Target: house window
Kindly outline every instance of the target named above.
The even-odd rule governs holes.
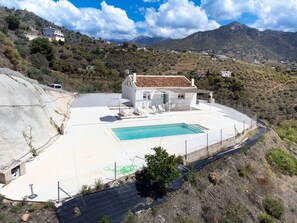
[[[185,94],[183,93],[179,93],[178,95],[178,99],[185,99]]]
[[[149,92],[143,92],[143,100],[151,100],[151,93]]]

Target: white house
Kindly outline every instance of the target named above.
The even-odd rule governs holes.
[[[128,99],[135,108],[148,108],[152,106],[156,106],[160,105],[165,107],[165,109],[170,110],[190,110],[192,106],[196,104],[197,93],[206,93],[210,95],[211,92],[198,89],[194,84],[194,78],[190,81],[184,76],[176,76],[144,75],[136,75],[135,73],[132,75],[128,75],[122,84],[122,98]]]
[[[65,41],[64,35],[61,31],[61,30],[54,28],[50,26],[50,27],[43,28],[42,32],[43,36],[45,36],[53,40],[57,40],[58,42],[58,40]]]
[[[232,73],[231,71],[221,71],[220,74],[220,76],[225,77],[231,77]]]

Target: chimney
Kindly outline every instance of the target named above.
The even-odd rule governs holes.
[[[136,83],[136,79],[137,79],[136,73],[133,73],[133,82]]]
[[[193,77],[191,80],[191,86],[195,86]]]

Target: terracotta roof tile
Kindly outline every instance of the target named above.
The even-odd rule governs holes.
[[[192,87],[194,86],[191,86],[191,82],[184,76],[157,76],[141,75],[137,75],[136,78],[136,83],[135,83],[137,87]],[[133,79],[133,77],[131,74],[131,79]]]

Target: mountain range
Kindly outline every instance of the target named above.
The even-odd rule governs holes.
[[[297,54],[297,33],[276,31],[269,30],[261,31],[233,21],[232,23],[210,31],[197,32],[189,36],[182,39],[176,39],[164,40],[150,45],[155,49],[172,50],[177,50],[182,51],[186,50],[197,51],[206,51],[210,53],[217,53],[224,54],[241,59],[249,61],[257,60],[267,62],[268,60],[287,61],[287,60],[296,62]]]

